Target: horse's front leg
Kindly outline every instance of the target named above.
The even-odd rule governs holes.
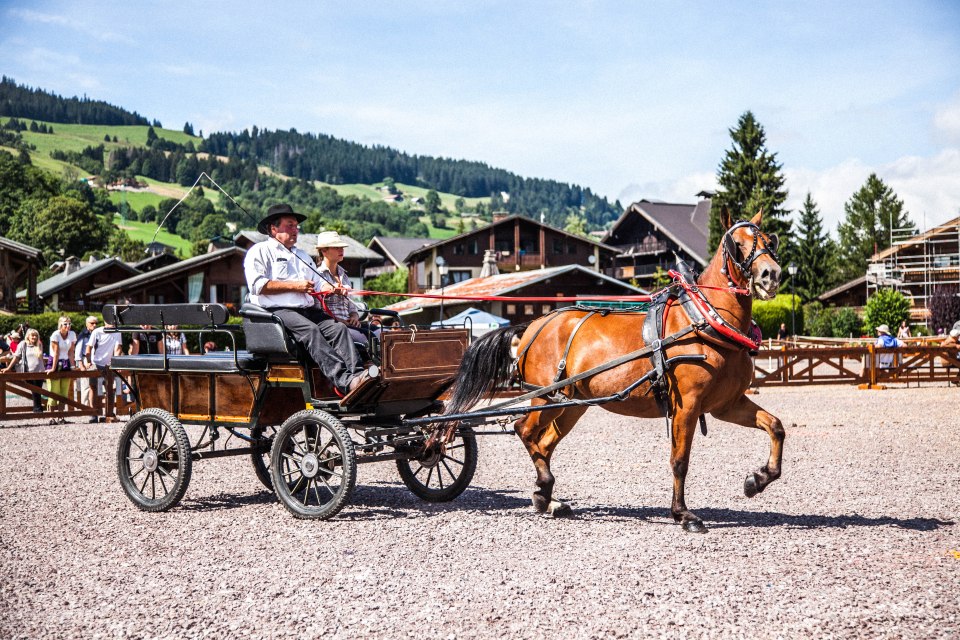
[[[686,507],[684,494],[685,480],[688,469],[689,459],[699,414],[691,411],[679,411],[674,417],[672,425],[671,467],[673,475],[673,497],[671,507],[671,513],[675,521],[681,524],[685,531],[695,533],[705,533],[707,529],[700,518]]]
[[[718,419],[748,427],[765,430],[771,439],[770,451],[767,464],[756,471],[747,475],[744,485],[744,492],[747,497],[753,497],[781,475],[781,466],[783,443],[785,436],[785,432],[781,422],[778,418],[765,411],[746,396],[742,396],[729,408],[722,411],[715,412],[711,414]]]

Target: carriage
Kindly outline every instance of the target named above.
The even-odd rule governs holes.
[[[713,258],[699,277],[679,260],[671,285],[649,297],[650,308],[640,314],[576,307],[559,308],[527,324],[495,330],[470,345],[467,329],[418,330],[414,326],[383,331],[368,356],[380,364],[382,376],[367,380],[343,398],[299,349],[274,313],[248,304],[239,309],[246,349],[201,356],[148,355],[113,358],[113,368],[126,372],[139,408],[122,433],[117,459],[121,485],[139,508],[158,512],[177,504],[188,487],[193,459],[249,454],[258,477],[295,517],[321,519],[332,517],[345,505],[354,488],[357,463],[394,460],[404,484],[426,501],[452,501],[469,485],[477,464],[477,440],[477,425],[499,424],[501,433],[517,433],[537,471],[532,503],[540,513],[569,515],[571,506],[553,497],[552,453],[590,406],[602,405],[623,415],[667,420],[673,488],[671,515],[687,532],[706,532],[703,521],[686,506],[684,492],[696,425],[706,435],[706,415],[765,432],[771,441],[767,463],[746,475],[743,493],[752,498],[780,477],[785,432],[781,421],[745,395],[754,371],[750,355],[760,344],[751,324],[752,295],[768,300],[775,295],[782,275],[776,256],[778,238],[761,232],[762,213],[738,223],[722,210],[723,236]],[[138,331],[140,326],[186,324],[236,337],[223,304],[105,307],[104,318],[122,331]],[[475,403],[514,383],[527,392],[477,411]],[[249,446],[215,448],[224,430]],[[201,435],[191,441],[183,425],[196,425]]]
[[[470,338],[466,328],[419,330],[401,325],[384,329],[372,341],[366,357],[377,363],[382,373],[343,397],[288,334],[279,318],[265,309],[248,303],[239,308],[242,325],[229,323],[229,311],[223,304],[106,305],[104,319],[121,332],[140,332],[148,325],[164,332],[171,326],[185,332],[223,335],[229,349],[201,355],[134,355],[114,357],[111,368],[130,385],[138,410],[123,428],[116,457],[121,486],[134,505],[146,511],[164,511],[178,504],[188,488],[193,461],[226,456],[249,456],[255,475],[296,518],[329,519],[348,503],[355,484],[358,464],[394,460],[401,480],[414,494],[427,501],[454,500],[469,485],[477,464],[477,442],[469,424],[459,427],[451,443],[429,442],[429,421],[414,421],[440,412],[440,397],[452,382]],[[237,350],[237,337],[244,337],[244,349]]]

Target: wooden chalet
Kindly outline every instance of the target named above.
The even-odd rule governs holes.
[[[569,233],[561,229],[518,215],[511,215],[497,219],[490,225],[424,246],[411,252],[405,259],[408,270],[408,291],[415,294],[440,285],[440,276],[437,258],[442,256],[449,270],[445,283],[455,283],[478,277],[483,269],[483,258],[487,251],[495,252],[497,269],[502,273],[544,269],[563,266],[580,265],[586,270],[600,272],[613,268],[618,249],[592,239]]]
[[[386,273],[391,273],[406,266],[405,259],[410,253],[433,243],[433,240],[419,238],[376,236],[368,243],[367,248],[382,256],[382,263],[367,267],[364,273],[364,278],[371,278]]]
[[[380,254],[366,247],[351,237],[341,234],[340,238],[348,245],[344,248],[344,258],[340,265],[347,271],[350,278],[352,289],[362,289],[365,271],[368,266],[382,264],[383,258]],[[243,230],[234,235],[234,241],[237,246],[245,250],[257,243],[265,240],[269,237],[253,230]],[[313,258],[315,262],[319,260],[320,256],[316,246],[317,234],[301,233],[298,236],[297,247],[305,252]]]
[[[532,270],[514,271],[466,280],[441,288],[431,289],[429,293],[453,297],[460,296],[507,296],[519,298],[516,302],[464,300],[440,300],[429,298],[411,297],[387,307],[401,314],[406,323],[424,326],[441,319],[441,305],[443,319],[449,318],[472,306],[507,319],[514,324],[530,321],[557,308],[571,306],[574,302],[524,301],[523,298],[558,297],[581,297],[588,304],[591,296],[629,296],[645,294],[644,290],[614,279],[595,270],[578,264]],[[604,302],[596,306],[635,306],[636,303],[619,304]]]
[[[204,254],[144,273],[106,284],[90,291],[89,298],[98,304],[124,302],[137,304],[154,303],[218,302],[236,307],[240,305],[247,291],[243,267],[243,260],[247,250],[237,246],[233,246]]]
[[[22,292],[29,312],[36,313],[41,311],[42,305],[37,296],[37,276],[44,262],[41,250],[0,236],[0,312],[16,313],[18,309],[18,288],[24,287]]]
[[[676,261],[675,254],[699,271],[703,270],[712,257],[707,249],[709,216],[711,207],[710,192],[700,192],[701,199],[695,204],[676,204],[644,199],[630,205],[603,238],[603,242],[618,249],[615,266],[604,272],[620,280],[635,280],[644,286],[652,286],[658,268],[664,271],[671,269]]]
[[[865,306],[868,295],[867,290],[867,276],[860,276],[821,294],[816,298],[827,307],[852,307],[860,312]]]
[[[895,235],[891,246],[871,257],[867,267],[866,288],[868,296],[879,289],[891,288],[899,291],[912,300],[911,319],[916,322],[926,322],[929,316],[928,302],[938,289],[945,287],[955,290],[960,289],[960,216],[918,234],[905,233],[899,236]]]
[[[75,258],[68,258],[64,263],[60,272],[37,284],[36,297],[45,309],[56,311],[78,312],[99,310],[103,303],[90,297],[90,292],[102,286],[119,281],[141,272],[116,257],[111,257],[84,263]],[[18,297],[29,297],[26,290],[18,291]]]

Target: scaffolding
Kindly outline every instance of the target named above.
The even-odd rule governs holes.
[[[891,247],[875,255],[868,265],[866,282],[868,297],[880,289],[892,288],[906,295],[912,301],[911,320],[928,326],[930,316],[928,303],[938,287],[949,286],[960,288],[960,218],[956,218],[920,234],[909,228],[891,230]]]

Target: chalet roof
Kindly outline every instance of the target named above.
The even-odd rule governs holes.
[[[915,235],[904,241],[896,244],[873,255],[870,261],[874,262],[886,259],[888,257],[897,253],[901,250],[923,242],[943,233],[949,233],[956,234],[960,225],[960,216],[934,227],[922,233]]]
[[[411,252],[405,259],[410,260],[416,255],[445,245],[452,244],[466,237],[488,230],[492,227],[508,224],[517,220],[537,226],[543,227],[560,234],[587,244],[599,247],[607,251],[617,253],[618,249],[591,238],[570,233],[564,230],[518,214],[513,214],[499,219],[492,223],[464,233],[456,235],[450,238],[431,243]]]
[[[17,242],[8,238],[0,236],[0,247],[9,251],[14,252],[35,260],[44,261],[41,251],[31,246]]]
[[[348,245],[344,249],[344,259],[361,260],[381,260],[383,256],[368,248],[349,236],[341,234],[340,239]],[[245,249],[254,244],[265,240],[269,237],[256,231],[250,230],[240,230],[234,237],[234,242]],[[319,258],[319,253],[316,246],[318,234],[300,233],[298,236],[297,247],[312,257]]]
[[[153,266],[154,263],[160,264],[171,260],[175,262],[181,260],[172,253],[156,253],[135,262],[129,263],[132,266],[140,271],[150,270]]]
[[[367,244],[371,250],[376,251],[375,246],[379,247],[388,260],[398,266],[403,266],[408,255],[414,251],[434,243],[434,240],[419,238],[376,236]]]
[[[196,268],[225,258],[235,254],[245,255],[246,249],[236,246],[226,248],[203,254],[120,281],[95,289],[87,295],[92,298],[105,297],[118,294],[128,289],[140,287],[158,281],[165,280]]]
[[[58,292],[83,279],[115,265],[132,274],[140,274],[139,270],[129,265],[116,257],[111,257],[89,263],[69,273],[59,273],[45,280],[38,282],[36,295],[40,298],[47,298]],[[26,289],[17,293],[19,298],[27,295]]]
[[[618,219],[604,238],[604,242],[609,241],[619,227],[632,216],[639,215],[647,220],[692,257],[699,262],[701,267],[705,266],[711,257],[707,249],[708,241],[708,230],[711,201],[707,199],[701,200],[695,204],[673,204],[647,199],[643,199],[630,205]]]
[[[816,299],[822,302],[825,302],[838,295],[860,286],[865,286],[868,277],[864,275],[849,281],[819,295]]]
[[[533,270],[506,273],[480,278],[474,278],[443,287],[443,296],[479,296],[506,295],[536,283],[577,271],[583,272],[593,278],[599,278],[626,291],[631,295],[646,294],[646,291],[577,264]],[[416,308],[439,306],[440,300],[428,298],[410,297],[386,308],[400,312]],[[427,291],[431,294],[440,294],[440,288]]]

